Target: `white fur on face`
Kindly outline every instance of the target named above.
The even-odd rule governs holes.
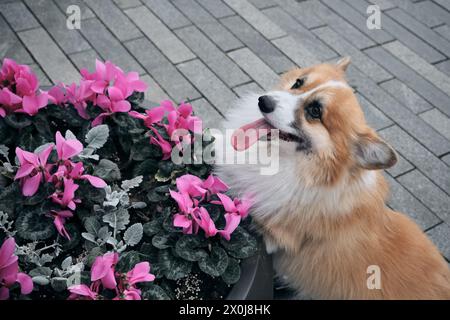
[[[295,113],[299,106],[303,104],[306,99],[315,92],[325,88],[349,88],[347,84],[343,82],[334,80],[330,80],[312,89],[301,94],[297,95],[284,91],[273,91],[269,92],[265,95],[270,97],[276,101],[276,106],[274,111],[270,113],[263,113],[264,116],[271,125],[281,130],[292,134],[296,134],[295,129],[291,127],[291,124],[295,122]]]

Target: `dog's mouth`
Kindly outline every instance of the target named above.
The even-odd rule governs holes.
[[[277,130],[279,140],[290,142],[297,142],[301,143],[304,141],[299,136],[283,131],[273,126],[264,118],[263,118],[250,123],[245,125],[234,131],[234,132],[231,138],[231,143],[234,149],[238,151],[243,151],[249,148],[259,140],[266,139],[267,141],[271,141],[273,137],[272,136],[273,130]]]

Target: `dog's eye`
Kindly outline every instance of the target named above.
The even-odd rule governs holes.
[[[320,102],[318,101],[314,101],[307,105],[307,106],[305,109],[306,117],[312,119],[321,119],[322,115],[322,106]]]
[[[292,85],[291,89],[297,89],[301,88],[304,84],[304,79],[302,78],[298,78],[300,79],[297,79],[293,86]]]

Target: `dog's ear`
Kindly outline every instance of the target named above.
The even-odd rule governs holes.
[[[340,59],[336,62],[336,66],[344,71],[346,71],[351,62],[351,58],[348,56],[347,56]]]
[[[354,152],[356,161],[359,166],[366,169],[373,170],[382,169],[386,169],[392,167],[397,161],[397,157],[396,153],[393,148],[384,141],[374,133],[370,132],[369,133],[359,134],[355,145]]]

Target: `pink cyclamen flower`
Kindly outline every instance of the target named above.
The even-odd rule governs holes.
[[[98,293],[94,291],[86,285],[82,284],[80,285],[74,285],[68,288],[71,294],[68,299],[71,300],[85,299],[86,300],[96,300],[98,296]]]
[[[126,278],[127,284],[133,286],[138,283],[143,282],[149,282],[154,281],[155,277],[154,275],[150,273],[150,264],[147,262],[143,262],[136,264],[134,268],[127,273]]]
[[[236,214],[230,213],[226,213],[225,216],[226,224],[224,229],[223,230],[219,230],[218,233],[219,234],[227,240],[229,241],[231,237],[231,235],[236,229],[240,223],[241,219],[241,216]]]
[[[196,176],[188,174],[186,174],[176,179],[176,183],[178,191],[181,193],[185,193],[192,197],[203,197],[204,195],[207,191],[203,186],[204,183],[203,180]]]
[[[213,220],[211,218],[207,210],[203,207],[198,207],[193,210],[192,215],[193,219],[195,220],[197,224],[205,233],[205,237],[210,237],[215,236],[218,230],[217,230]]]
[[[73,217],[73,213],[69,210],[57,211],[51,210],[51,214],[54,219],[54,224],[59,234],[69,240],[71,239],[70,236],[64,226],[65,222],[66,219],[69,218]]]
[[[79,163],[75,163],[72,169],[69,174],[71,178],[76,180],[80,179],[82,180],[86,180],[93,186],[97,188],[102,188],[106,187],[106,183],[103,179],[91,175],[83,174],[84,170],[83,163],[81,162],[77,162]]]
[[[72,210],[76,210],[76,203],[80,203],[80,199],[75,199],[75,192],[79,187],[79,185],[75,184],[73,180],[71,179],[63,178],[64,184],[64,190],[61,192],[56,192],[52,195],[50,196],[54,202],[59,204],[60,206],[64,208],[68,208]]]
[[[253,204],[251,199],[245,199],[239,200],[241,199],[236,198],[233,200],[224,194],[218,193],[217,194],[224,208],[227,213],[234,213],[239,215],[243,218],[246,218],[248,214],[249,210],[252,205]]]
[[[22,98],[11,92],[9,88],[2,88],[0,91],[0,117],[5,117],[8,112],[12,112],[19,108],[18,105],[22,102]]]
[[[15,176],[15,180],[21,179],[22,187],[22,192],[24,196],[33,196],[37,191],[44,175],[46,172],[46,167],[48,158],[52,150],[54,145],[50,143],[50,145],[38,154],[33,153],[25,151],[18,147],[16,149],[16,154],[19,160],[20,166]]]
[[[226,192],[229,188],[221,179],[211,174],[202,184],[202,187],[208,190],[210,194],[216,194],[220,192]]]
[[[0,300],[5,300],[9,298],[9,288],[16,282],[20,284],[21,288],[21,294],[25,295],[30,293],[33,289],[33,283],[31,278],[27,275],[23,273],[19,273],[18,264],[18,257],[14,255],[15,247],[15,242],[14,238],[8,238],[4,242],[0,248]]]
[[[126,100],[127,89],[125,85],[118,85],[107,88],[108,96],[104,95],[99,95],[97,98],[97,105],[101,107],[105,112],[97,116],[92,123],[92,126],[96,126],[102,124],[105,117],[109,116],[114,113],[119,112],[126,112],[130,111],[131,107],[130,102]]]
[[[65,84],[61,83],[57,85],[52,87],[48,92],[48,97],[50,102],[57,105],[61,105],[65,104],[68,100],[68,97],[66,96],[65,89]]]
[[[116,289],[117,283],[115,277],[115,271],[114,269],[119,257],[117,253],[108,253],[104,255],[97,257],[92,266],[91,273],[91,281],[96,281],[100,280],[103,286],[108,289]]]
[[[135,111],[130,111],[129,114],[131,116],[138,119],[144,120],[144,124],[149,128],[151,128],[153,124],[160,122],[161,122],[164,117],[167,113],[172,111],[175,110],[175,109],[171,102],[167,103],[167,101],[163,101],[160,106],[147,110],[145,115],[137,112]]]
[[[151,144],[157,145],[160,147],[163,154],[163,158],[161,159],[165,160],[169,159],[171,156],[172,148],[171,144],[162,137],[155,128],[152,127],[151,129],[156,136],[156,138],[151,136],[150,140]]]
[[[141,290],[138,289],[133,287],[128,288],[130,289],[125,289],[122,294],[123,299],[126,300],[142,300],[141,295]],[[116,299],[117,300],[122,300],[118,297],[114,299]]]
[[[66,90],[67,99],[75,108],[80,116],[85,119],[90,119],[86,111],[88,101],[92,101],[94,98],[94,93],[91,89],[91,85],[93,81],[85,80],[81,80],[78,86],[74,83],[67,87]]]
[[[45,107],[48,103],[49,97],[47,92],[42,92],[38,95],[35,95],[23,96],[22,101],[22,107],[16,110],[15,112],[19,112],[28,114],[28,115],[32,116],[36,115],[41,108]]]
[[[83,146],[79,140],[75,139],[67,139],[67,140],[63,137],[59,131],[56,134],[56,146],[58,158],[60,160],[68,160],[73,157],[79,154],[83,151]]]

